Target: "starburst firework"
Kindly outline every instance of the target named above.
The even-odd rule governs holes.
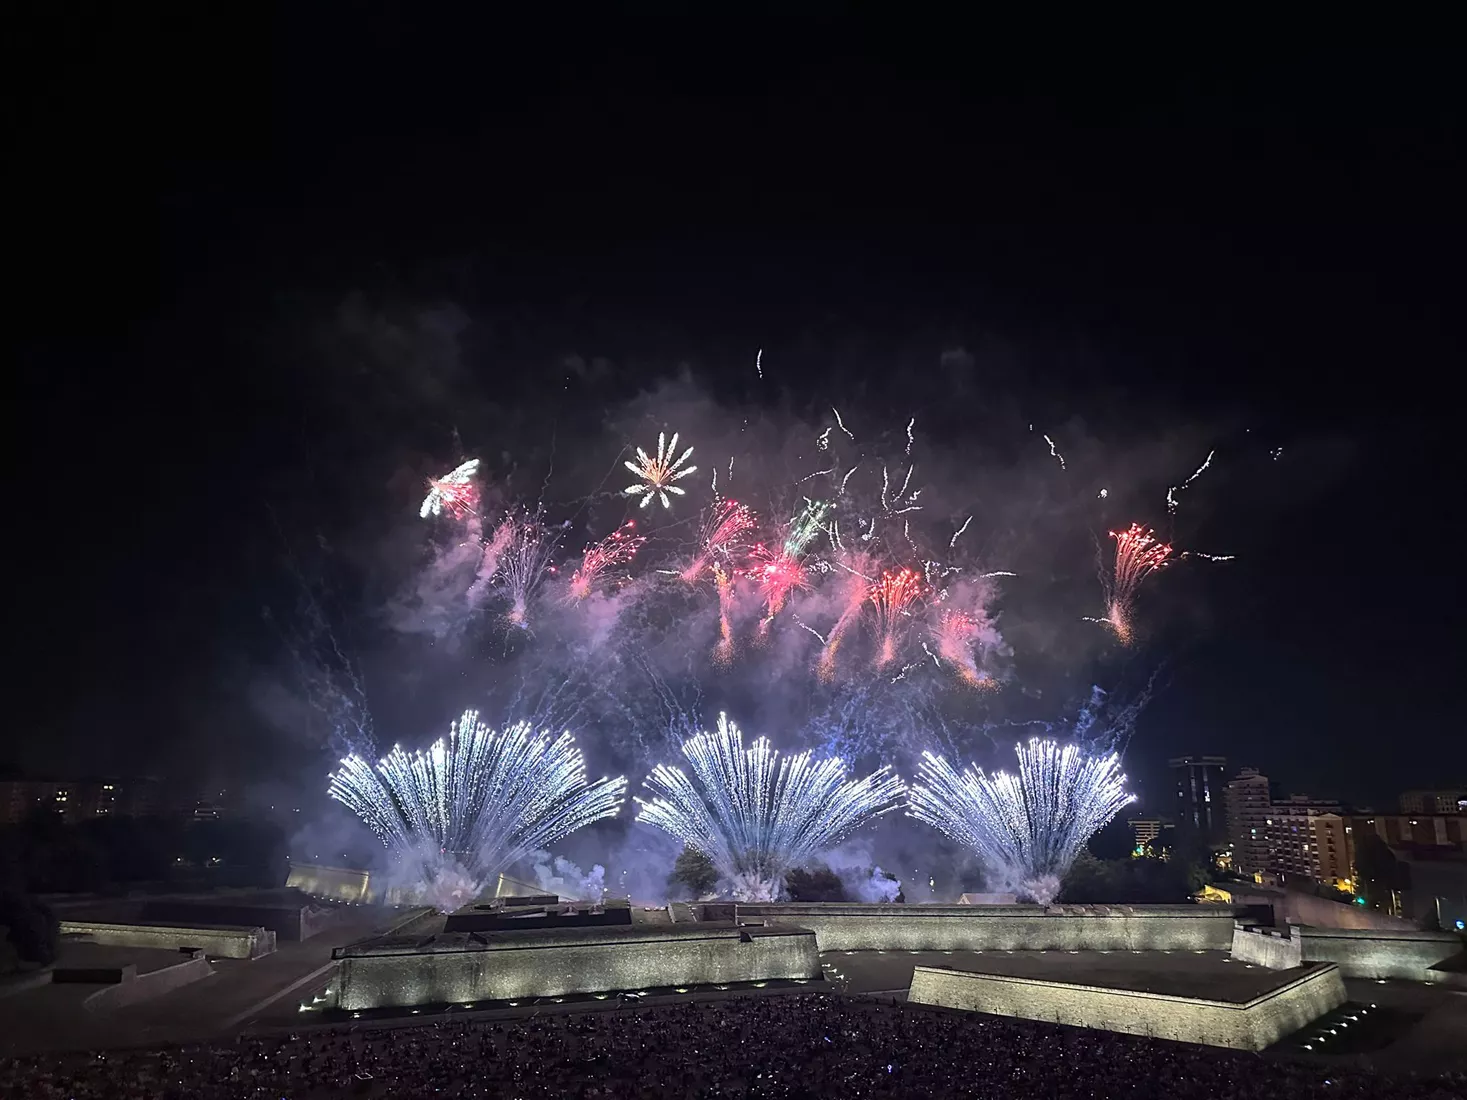
[[[508,594],[510,601],[509,619],[515,626],[527,626],[529,603],[542,582],[547,571],[553,572],[552,557],[558,537],[532,518],[524,516],[513,516],[506,520],[508,531],[499,557],[496,581]]]
[[[478,457],[466,461],[442,477],[428,479],[429,490],[420,507],[420,518],[440,515],[445,509],[456,518],[466,513],[472,513],[477,503],[477,487],[472,479],[480,464]]]
[[[635,535],[635,522],[628,521],[604,539],[587,547],[583,555],[581,564],[573,574],[569,584],[568,598],[578,602],[589,595],[596,584],[610,575],[617,567],[630,561],[646,540],[645,536]]]
[[[1117,755],[1091,756],[1072,744],[1062,747],[1053,741],[1036,739],[1015,746],[1020,768],[1017,776],[1001,771],[990,775],[971,766],[959,775],[943,757],[927,752],[919,768],[919,779],[909,790],[909,815],[930,824],[973,851],[984,865],[991,885],[1000,885],[1045,904],[1054,899],[1065,875],[1087,840],[1134,798],[1125,792]]]
[[[1122,645],[1129,645],[1135,635],[1132,620],[1137,591],[1144,580],[1153,573],[1165,567],[1173,547],[1159,541],[1150,529],[1134,523],[1126,531],[1109,533],[1116,541],[1113,573],[1106,581],[1106,614],[1102,622],[1109,626]]]
[[[413,754],[397,746],[374,767],[357,754],[346,757],[329,779],[328,794],[355,812],[418,879],[424,899],[446,910],[473,900],[494,876],[534,850],[541,849],[589,823],[616,814],[625,796],[625,778],[587,782],[583,758],[569,732],[556,737],[521,723],[499,733],[483,725],[471,709],[452,725],[449,737]]]
[[[641,496],[640,508],[646,509],[655,496],[665,509],[672,507],[669,494],[684,496],[686,491],[673,483],[697,471],[697,466],[683,467],[683,463],[691,456],[694,448],[690,446],[681,455],[676,457],[678,434],[674,433],[669,442],[664,433],[659,433],[656,459],[652,458],[641,447],[637,448],[637,462],[625,461],[624,466],[643,481],[627,487],[624,491],[628,496]]]
[[[637,820],[656,826],[705,854],[718,870],[724,884],[740,900],[773,900],[782,890],[785,873],[836,845],[844,835],[869,819],[894,807],[904,787],[887,768],[859,780],[847,780],[845,764],[838,759],[813,760],[809,752],[782,756],[762,737],[746,748],[741,731],[721,714],[716,733],[701,733],[684,743],[681,749],[692,770],[692,777],[679,766],[658,765],[645,781],[652,798],[637,798],[640,808]]]
[[[898,646],[898,637],[911,604],[921,596],[923,589],[922,575],[912,569],[904,568],[897,571],[885,571],[879,580],[870,587],[868,596],[874,608],[876,633],[879,641],[878,667],[882,667],[894,660]]]
[[[699,538],[699,550],[697,556],[680,574],[682,580],[688,583],[697,581],[706,567],[716,560],[728,561],[741,550],[746,535],[755,525],[754,513],[748,507],[734,500],[719,500],[708,510]]]

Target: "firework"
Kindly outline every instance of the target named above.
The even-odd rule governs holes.
[[[441,478],[428,480],[429,491],[420,508],[420,517],[437,516],[445,509],[457,519],[465,513],[472,513],[477,502],[477,489],[472,478],[481,463],[478,457],[466,461]]]
[[[510,600],[509,620],[516,626],[526,627],[529,603],[542,582],[547,571],[553,572],[552,557],[558,539],[531,517],[509,517],[506,523],[508,530],[498,563],[497,583],[504,588]]]
[[[1136,595],[1140,585],[1149,575],[1165,566],[1172,551],[1172,546],[1160,542],[1149,528],[1134,523],[1124,532],[1110,532],[1110,537],[1117,539],[1113,575],[1106,583],[1106,616],[1098,621],[1108,625],[1122,645],[1129,645],[1134,636],[1132,620]]]
[[[732,580],[720,563],[714,563],[713,574],[719,602],[719,615],[720,639],[715,648],[715,661],[722,666],[727,666],[733,659],[733,643],[731,621],[734,594]]]
[[[630,561],[646,540],[645,536],[636,536],[634,521],[628,521],[606,538],[587,547],[583,555],[582,562],[571,578],[568,595],[571,600],[578,601],[589,595],[595,585],[617,567]]]
[[[830,508],[829,503],[807,500],[804,506],[789,522],[784,540],[777,549],[758,544],[749,552],[753,563],[744,573],[755,583],[767,609],[762,628],[767,629],[769,623],[783,607],[792,591],[810,586],[803,559],[810,545],[824,529],[823,522]]]
[[[955,668],[963,681],[973,687],[992,687],[995,681],[981,672],[978,666],[974,647],[982,632],[983,624],[979,618],[961,610],[949,609],[943,611],[933,632],[933,637],[937,647],[937,655]]]
[[[919,769],[920,780],[909,791],[909,815],[926,822],[972,850],[984,865],[991,885],[1000,884],[1045,905],[1054,898],[1065,875],[1088,838],[1110,821],[1133,797],[1125,792],[1117,755],[1092,756],[1073,745],[1061,747],[1054,741],[1035,739],[1015,747],[1020,765],[1017,777],[1002,771],[991,775],[971,766],[959,775],[944,758],[927,752]]]
[[[904,787],[886,768],[862,779],[850,780],[840,759],[813,760],[809,752],[782,756],[762,737],[746,748],[741,731],[721,714],[716,733],[701,733],[682,744],[682,751],[691,768],[692,777],[679,766],[658,765],[645,781],[652,797],[640,799],[637,819],[662,829],[710,857],[724,884],[740,901],[774,900],[782,890],[786,873],[834,846],[846,834],[869,819],[894,807]]]
[[[716,501],[708,511],[700,534],[698,555],[680,574],[682,581],[693,584],[701,575],[703,570],[716,558],[727,560],[740,551],[745,536],[755,526],[755,516],[750,508],[733,500]]]
[[[751,551],[752,565],[744,572],[755,584],[766,606],[765,625],[776,616],[783,607],[792,591],[809,587],[808,575],[802,562],[780,550],[772,550],[762,545],[757,545]]]
[[[625,778],[587,782],[583,758],[569,732],[555,737],[522,724],[497,733],[480,722],[476,711],[467,711],[444,738],[425,751],[408,753],[397,746],[374,767],[357,755],[348,756],[330,777],[328,794],[355,812],[393,853],[419,875],[425,899],[446,910],[473,900],[493,877],[532,851],[546,847],[587,824],[616,814],[625,796]]]
[[[637,448],[637,462],[625,461],[624,466],[643,481],[624,489],[627,496],[642,496],[640,507],[646,509],[655,496],[666,510],[671,506],[668,494],[685,495],[685,490],[673,483],[697,471],[696,465],[683,468],[683,463],[694,453],[691,446],[675,458],[678,441],[677,432],[668,441],[664,433],[659,433],[656,459],[652,458],[642,448]]]
[[[823,640],[823,647],[816,671],[823,680],[830,681],[834,676],[836,656],[845,635],[861,614],[868,596],[874,565],[871,555],[848,551],[839,557],[836,564],[844,573],[840,587],[841,615]]]
[[[895,572],[887,571],[867,591],[875,613],[875,627],[879,642],[877,667],[883,667],[895,658],[899,633],[912,603],[921,596],[923,589],[922,575],[906,567]]]

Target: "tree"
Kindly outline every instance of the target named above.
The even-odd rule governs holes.
[[[1394,912],[1394,893],[1409,888],[1409,873],[1407,867],[1397,858],[1383,839],[1373,832],[1363,832],[1357,837],[1355,862],[1357,886],[1370,907]]]
[[[799,902],[840,902],[848,900],[841,878],[827,866],[813,868],[791,870],[786,877],[785,888],[791,900]]]
[[[696,899],[712,893],[717,887],[719,878],[718,873],[711,860],[703,852],[691,847],[685,847],[677,858],[669,878],[669,887],[684,886]]]

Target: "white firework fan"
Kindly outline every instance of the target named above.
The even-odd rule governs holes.
[[[683,496],[686,491],[672,483],[698,471],[696,466],[682,467],[695,449],[690,446],[674,460],[678,442],[678,434],[674,433],[669,441],[664,433],[659,433],[656,459],[650,457],[641,447],[637,448],[637,462],[624,461],[626,468],[642,479],[642,483],[631,485],[624,490],[627,496],[642,496],[640,507],[646,509],[654,498],[659,499],[664,508],[672,507],[668,494]]]
[[[420,506],[420,518],[440,515],[445,507],[456,516],[467,510],[472,510],[475,493],[473,478],[480,464],[478,457],[466,461],[441,478],[429,479],[430,490]]]

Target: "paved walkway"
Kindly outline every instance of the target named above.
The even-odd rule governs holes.
[[[332,966],[332,948],[367,935],[395,919],[396,913],[365,910],[349,914],[343,922],[304,942],[284,943],[275,953],[256,960],[212,959],[214,974],[158,998],[117,1011],[93,1012],[84,1007],[85,998],[104,986],[91,984],[47,984],[0,999],[0,1057],[39,1051],[67,1051],[188,1041],[235,1033],[279,997],[296,993],[298,986],[322,981]]]

